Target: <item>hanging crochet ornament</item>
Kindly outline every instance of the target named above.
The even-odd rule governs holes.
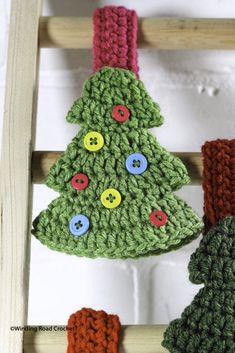
[[[175,320],[171,322],[164,335],[163,346],[168,349],[170,353],[235,353],[235,228],[234,197],[228,197],[228,195],[234,195],[235,189],[234,177],[235,175],[235,167],[234,140],[218,140],[209,142],[203,146],[202,150],[204,158],[204,170],[203,175],[207,177],[203,181],[205,196],[205,214],[206,228],[209,224],[210,229],[205,235],[200,243],[199,247],[191,257],[189,265],[190,279],[192,283],[206,285],[198,293],[192,302],[184,311],[180,319]],[[226,205],[227,209],[226,213],[222,212],[220,200]],[[213,207],[207,207],[210,203]],[[225,184],[222,187],[222,180]],[[225,180],[229,177],[230,180]],[[223,190],[221,194],[221,187]]]
[[[47,181],[48,186],[61,194],[35,219],[33,233],[41,242],[52,249],[79,256],[117,258],[136,258],[142,256],[157,255],[175,249],[190,242],[201,232],[202,224],[198,217],[188,205],[172,193],[190,181],[185,167],[180,160],[164,149],[147,129],[159,126],[163,123],[159,105],[152,100],[141,81],[136,78],[137,70],[136,41],[137,17],[134,11],[129,11],[122,7],[106,7],[96,11],[94,17],[94,64],[95,74],[85,82],[82,96],[76,100],[67,116],[67,122],[79,124],[81,128],[62,156],[51,169]],[[101,67],[111,63],[114,67]]]
[[[67,336],[68,342],[67,353],[79,353],[83,352],[90,353],[118,353],[118,349],[120,328],[120,323],[119,319],[117,315],[110,315],[103,311],[104,310],[97,311],[87,308],[83,308],[70,316],[67,327]]]

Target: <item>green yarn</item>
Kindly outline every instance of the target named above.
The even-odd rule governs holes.
[[[198,235],[202,228],[202,222],[189,206],[183,201],[171,193],[190,181],[185,167],[181,161],[159,145],[155,138],[145,129],[161,125],[163,121],[159,106],[150,98],[145,89],[142,82],[136,79],[133,73],[126,70],[111,68],[104,68],[86,81],[82,97],[75,102],[68,114],[67,121],[80,124],[82,128],[68,146],[64,154],[52,167],[46,182],[47,186],[59,192],[60,196],[56,199],[34,220],[32,233],[44,244],[52,249],[79,256],[118,258],[136,258],[142,256],[157,255],[177,248],[188,243]],[[130,174],[125,167],[126,157],[135,152],[141,153],[147,158],[148,164],[147,170],[141,174],[137,175]],[[68,225],[72,217],[77,214],[84,214],[90,219],[90,227],[87,233],[79,237],[74,237],[70,232]],[[100,200],[101,193],[108,188],[116,188],[122,196],[121,204],[116,208],[108,209],[103,206]],[[91,152],[84,148],[83,138],[89,131],[98,131],[104,138],[104,146],[98,152]],[[124,105],[130,110],[130,118],[123,123],[119,123],[111,117],[113,107],[120,104]],[[73,189],[71,185],[71,178],[77,173],[85,173],[89,178],[89,186],[81,191]],[[148,218],[151,212],[159,209],[163,211],[169,216],[166,225],[159,227],[153,226]]]
[[[185,309],[180,319],[175,320],[171,322],[164,335],[163,346],[168,349],[170,353],[235,353],[235,217],[227,217],[217,223],[204,237],[201,242],[199,247],[191,257],[189,265],[190,279],[194,284],[200,284],[204,283],[205,287],[201,289],[195,297],[190,306]]]
[[[128,132],[132,129],[157,127],[163,124],[163,118],[160,114],[160,108],[158,104],[154,102],[148,94],[142,82],[136,79],[132,72],[125,70],[106,67],[96,72],[97,73],[85,82],[83,90],[83,95],[75,101],[71,109],[68,113],[67,118],[67,122],[79,124],[81,127],[96,128],[107,128],[108,134],[112,131],[119,132],[123,131]],[[118,124],[111,116],[112,108],[117,105],[126,105],[130,111],[132,118],[128,120],[125,124]]]

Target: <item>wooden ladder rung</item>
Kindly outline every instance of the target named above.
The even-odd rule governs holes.
[[[138,29],[138,48],[151,47],[161,49],[235,49],[235,19],[181,18],[153,18],[140,18]],[[92,18],[78,17],[50,17],[40,17],[39,36],[39,43],[41,47],[66,48],[92,48],[93,29],[92,26]]]
[[[35,183],[43,183],[48,175],[50,169],[56,161],[62,155],[63,151],[34,151],[32,158],[32,181]],[[191,179],[191,184],[200,184],[202,179],[202,158],[200,152],[173,152],[172,154],[180,158],[185,165],[188,171],[189,175]]]
[[[167,351],[161,345],[163,338],[163,334],[166,328],[166,325],[137,325],[133,326],[122,326],[121,331],[120,338],[119,353],[166,353]],[[45,331],[46,326],[31,326],[28,331],[24,331],[24,353],[30,353],[34,352],[41,353],[65,353],[67,348],[66,326],[48,326],[47,328],[52,331]]]

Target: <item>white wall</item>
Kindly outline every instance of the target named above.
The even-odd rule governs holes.
[[[101,259],[93,260],[76,258],[49,250],[32,237],[31,269],[29,307],[29,324],[65,324],[69,314],[84,306],[103,309],[120,315],[122,323],[165,323],[179,315],[183,309],[190,301],[199,288],[189,283],[187,268],[189,257],[198,244],[198,240],[176,252],[156,257],[138,260],[116,261]],[[160,143],[171,151],[199,151],[204,141],[220,137],[232,138],[235,134],[235,91],[234,80],[235,52],[229,51],[161,51],[147,49],[139,51],[140,75],[152,97],[160,103],[165,120],[165,125],[153,131]],[[41,53],[41,60],[36,149],[45,150],[64,150],[77,131],[77,126],[65,123],[65,115],[75,98],[80,95],[83,82],[91,73],[92,61],[91,50],[62,50],[44,49]],[[137,10],[139,16],[171,16],[206,17],[235,17],[234,0],[208,0],[204,2],[180,0],[137,1],[114,1],[115,5],[124,5]],[[111,1],[77,0],[44,0],[44,15],[66,15],[91,16],[95,7],[111,4]],[[6,36],[9,24],[9,0],[3,0],[0,4],[1,17],[0,26],[0,101],[2,107],[6,60]],[[187,186],[178,193],[202,216],[203,197],[201,186]],[[43,186],[34,186],[34,217],[55,197],[56,193]]]

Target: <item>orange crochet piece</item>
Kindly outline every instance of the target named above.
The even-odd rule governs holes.
[[[119,319],[117,315],[109,315],[103,311],[96,311],[92,309],[84,308],[71,315],[68,321],[68,327],[69,329],[67,335],[68,340],[68,344],[67,353],[118,353],[118,345],[119,339],[120,323]]]
[[[203,178],[204,200],[204,215],[205,233],[210,229],[213,224],[227,216],[235,216],[235,139],[230,140],[222,139],[218,139],[218,140],[207,142],[202,146],[203,164]]]

